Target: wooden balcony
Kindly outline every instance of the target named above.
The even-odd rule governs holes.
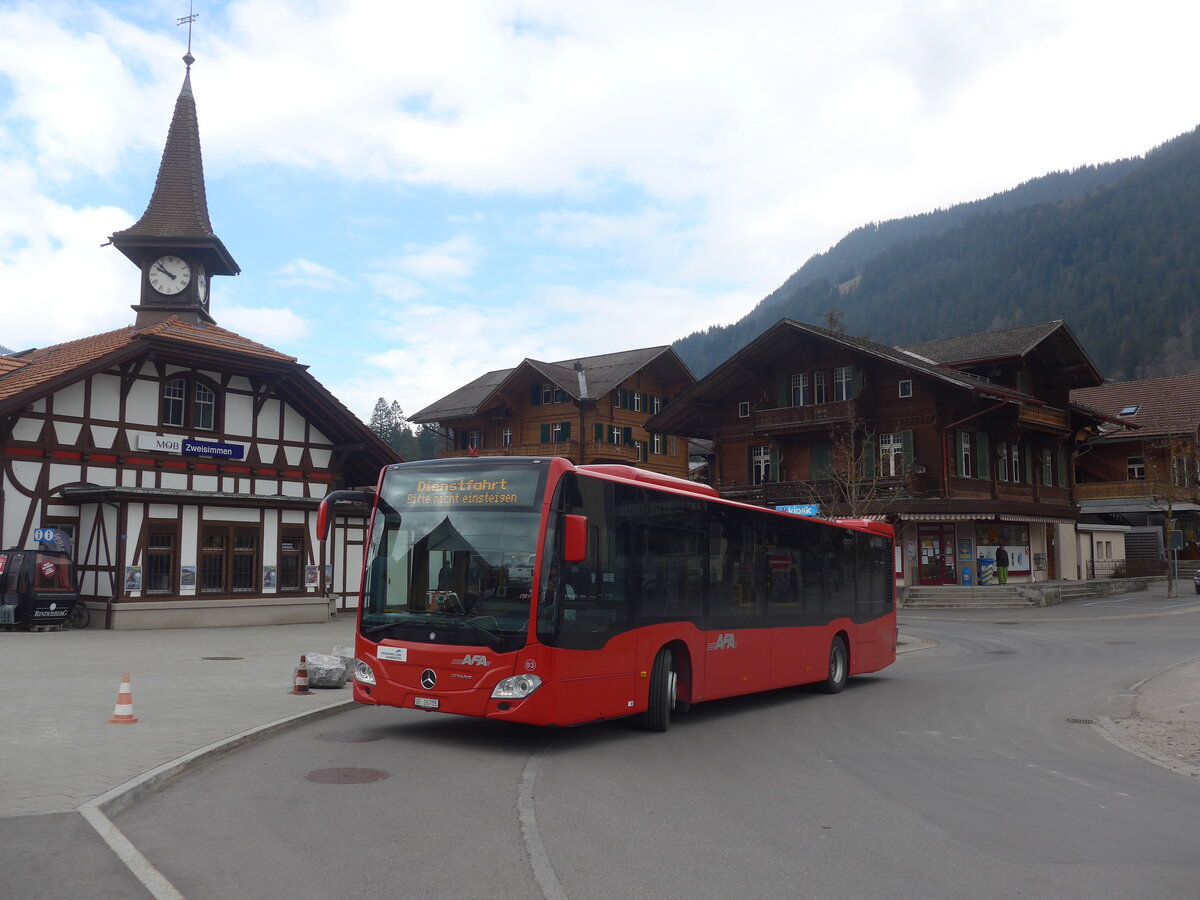
[[[832,425],[848,423],[854,421],[858,416],[857,402],[853,400],[813,405],[785,407],[755,411],[752,415],[752,430],[756,433],[775,433],[827,428]]]
[[[547,443],[515,444],[507,446],[479,448],[477,455],[481,457],[500,456],[564,457],[575,460],[579,458],[581,442],[573,440]],[[471,451],[454,449],[440,452],[440,458],[465,458],[473,455]]]
[[[1069,414],[1065,411],[1054,408],[1019,405],[1017,419],[1019,424],[1045,431],[1056,432],[1067,432],[1070,428]]]
[[[559,442],[515,444],[504,447],[483,447],[476,454],[481,457],[498,456],[562,457],[578,463],[585,458],[587,463],[610,462],[635,465],[639,462],[638,448],[631,445],[589,441],[568,440]],[[440,458],[464,458],[472,455],[470,450],[457,450],[441,451]]]
[[[1163,505],[1170,500],[1181,503],[1193,503],[1200,502],[1200,487],[1194,486],[1183,487],[1174,485],[1168,480],[1134,480],[1131,481],[1084,483],[1075,485],[1075,497],[1077,501],[1134,499],[1138,498],[1153,499],[1159,505]]]
[[[818,503],[825,505],[835,505],[845,502],[841,486],[833,480],[772,482],[757,485],[741,484],[721,485],[718,490],[722,497],[748,503],[772,507],[784,505],[800,505]],[[872,503],[882,510],[891,506],[894,501],[912,497],[911,486],[906,479],[888,479],[878,481]]]

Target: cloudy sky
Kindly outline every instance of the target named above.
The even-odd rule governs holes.
[[[665,344],[700,328],[736,321],[814,254],[827,249],[854,227],[983,197],[1048,172],[1137,155],[1198,125],[1200,4],[1183,0],[978,0],[861,0],[857,2],[661,0],[475,2],[387,0],[194,0],[193,68],[210,212],[216,230],[244,272],[214,281],[212,311],[220,324],[295,356],[364,419],[381,395],[412,413],[481,373],[532,358],[550,360]],[[149,199],[184,67],[188,0],[0,2],[0,343],[19,351],[130,324],[138,287],[136,270],[105,240],[137,220]]]

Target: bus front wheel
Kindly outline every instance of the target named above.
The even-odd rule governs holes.
[[[657,654],[651,671],[649,690],[649,702],[647,710],[643,715],[643,727],[649,731],[665,732],[669,728],[671,713],[675,706],[677,685],[677,674],[674,667],[672,652],[667,648],[662,648]]]
[[[818,683],[819,690],[831,694],[840,692],[845,688],[848,676],[848,652],[846,643],[842,636],[834,636],[829,655],[828,671],[826,680]]]

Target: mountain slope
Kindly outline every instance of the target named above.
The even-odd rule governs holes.
[[[839,310],[846,330],[893,346],[1063,317],[1108,377],[1129,378],[1200,368],[1200,275],[1200,132],[1198,128],[1136,159],[1045,176],[998,195],[945,210],[855,229],[827,253],[815,256],[738,323],[693,334],[674,343],[675,349],[700,377],[783,316],[823,325],[831,309]]]

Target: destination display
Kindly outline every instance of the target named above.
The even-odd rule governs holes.
[[[526,470],[509,467],[482,473],[479,467],[473,466],[470,475],[460,475],[447,472],[444,477],[430,478],[428,469],[423,478],[409,478],[402,469],[389,471],[385,495],[394,508],[487,508],[532,507],[536,502],[541,472],[533,468]]]

